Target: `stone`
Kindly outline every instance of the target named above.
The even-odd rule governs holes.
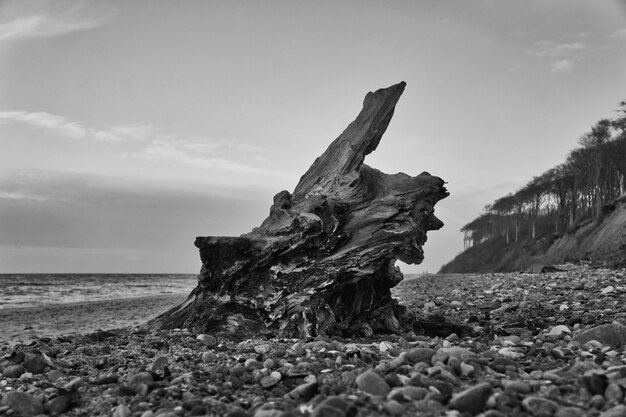
[[[0,403],[11,408],[16,413],[19,415],[28,416],[35,416],[43,413],[44,409],[40,400],[28,393],[14,391],[10,391],[5,394]]]
[[[217,338],[211,335],[207,334],[200,334],[195,338],[199,341],[205,344],[208,348],[212,348],[216,346],[217,346],[218,343]]]
[[[384,410],[389,414],[393,416],[401,415],[405,412],[405,407],[400,403],[396,401],[392,400],[390,400],[383,405]]]
[[[140,384],[146,384],[146,385],[152,382],[153,382],[153,378],[151,374],[148,372],[138,372],[130,377],[127,384],[129,387],[134,388],[138,386]]]
[[[606,410],[600,414],[600,417],[626,417],[626,405],[622,404],[620,404]]]
[[[516,349],[512,347],[504,347],[498,350],[498,354],[508,359],[516,360],[520,359],[524,357],[524,353],[523,353]]]
[[[265,389],[271,388],[272,387],[278,384],[281,380],[281,375],[279,372],[275,371],[270,374],[270,375],[263,377],[260,381],[260,385]]]
[[[10,365],[4,368],[3,373],[2,373],[4,377],[9,378],[19,378],[22,374],[26,372],[25,367],[20,364],[16,365]]]
[[[529,396],[522,399],[522,404],[523,408],[531,414],[536,417],[550,417],[559,409],[559,405],[555,402],[546,398],[535,396]]]
[[[23,363],[24,368],[29,372],[36,374],[41,374],[45,371],[46,363],[40,355],[31,356],[26,359]]]
[[[492,386],[488,383],[482,383],[468,388],[460,392],[453,396],[449,403],[450,407],[459,411],[474,414],[481,412],[485,406],[489,397],[493,390]]]
[[[153,371],[159,371],[169,366],[169,358],[166,356],[158,356],[153,362],[150,369]]]
[[[53,414],[54,415],[63,413],[69,409],[71,404],[71,398],[67,395],[61,395],[45,403],[45,408],[49,414]]]
[[[340,397],[336,396],[330,396],[316,406],[311,413],[309,417],[345,417],[352,414],[354,407],[352,403]]]
[[[605,295],[610,294],[614,292],[615,292],[615,287],[614,287],[611,285],[609,285],[601,290],[601,294]]]
[[[419,323],[416,315],[397,302],[390,290],[405,278],[395,264],[397,260],[412,264],[422,263],[424,256],[423,246],[428,231],[440,229],[444,224],[434,215],[434,204],[449,195],[442,179],[425,172],[413,177],[403,173],[387,174],[363,164],[365,157],[376,149],[391,119],[406,84],[402,82],[387,88],[368,93],[358,116],[301,177],[293,192],[281,191],[276,195],[268,217],[258,227],[239,237],[198,237],[195,241],[202,263],[197,286],[186,300],[147,323],[147,329],[187,328],[194,331],[228,335],[236,338],[268,335],[301,338],[314,334],[370,335],[374,333],[408,333]],[[458,334],[466,327],[455,324],[454,331]],[[444,323],[436,322],[432,327],[441,329]]]
[[[355,381],[358,388],[362,391],[375,396],[386,396],[390,392],[390,388],[386,381],[379,375],[374,371],[370,369],[357,376],[356,381]]]
[[[571,331],[568,326],[564,325],[557,325],[552,328],[548,333],[549,336],[560,336],[564,333],[571,333]]]
[[[588,413],[583,409],[576,407],[571,406],[569,407],[564,407],[559,409],[554,415],[554,417],[587,417]]]
[[[52,370],[46,373],[46,377],[50,382],[54,382],[61,378],[65,377],[65,375],[63,372],[56,370]]]
[[[112,414],[112,417],[129,417],[131,414],[131,410],[126,406],[122,404],[119,404],[114,410]]]
[[[428,348],[415,348],[406,352],[406,358],[409,362],[413,364],[422,362],[426,362],[430,363],[431,359],[435,354],[436,350]]]
[[[206,351],[208,352],[203,352],[201,356],[202,362],[207,363],[213,363],[217,362],[218,358],[218,355],[211,351]]]
[[[317,393],[319,385],[318,382],[315,381],[313,382],[301,384],[296,387],[289,392],[286,396],[300,402],[305,402],[312,398]]]
[[[623,347],[626,341],[626,326],[616,323],[600,325],[580,332],[573,336],[573,340],[581,344],[584,344],[590,341],[595,340],[605,345],[608,345],[614,348],[618,349]]]
[[[508,380],[503,382],[503,387],[505,391],[510,392],[523,394],[527,394],[531,392],[531,388],[529,384],[523,381],[515,380]]]

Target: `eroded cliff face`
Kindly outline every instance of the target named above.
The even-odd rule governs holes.
[[[518,244],[507,244],[503,238],[487,241],[466,250],[441,268],[441,273],[472,273],[524,271],[529,272],[540,272],[545,266],[556,265],[569,262],[589,261],[595,264],[613,267],[626,265],[626,198],[622,197],[604,208],[600,217],[586,221],[570,232],[557,237],[543,237],[537,240],[528,239]]]
[[[410,329],[415,318],[393,299],[389,290],[404,278],[394,263],[398,259],[408,263],[421,263],[427,231],[440,229],[444,224],[434,216],[434,205],[448,194],[443,180],[426,173],[413,177],[403,173],[387,174],[363,164],[365,156],[376,149],[392,117],[396,105],[406,85],[402,83],[367,94],[360,114],[313,164],[301,178],[293,193],[282,191],[276,195],[268,218],[258,227],[239,237],[197,237],[196,242],[203,263],[198,285],[186,302],[149,322],[152,327],[185,327],[200,331],[245,335],[262,332],[298,337],[317,334],[391,332]]]

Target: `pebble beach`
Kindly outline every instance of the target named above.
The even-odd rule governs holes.
[[[181,300],[162,298],[157,311],[148,310],[158,304],[153,300],[77,304],[65,309],[26,312],[0,311],[3,341],[0,345],[0,415],[34,415],[180,417],[197,415],[243,417],[335,416],[339,417],[374,416],[626,416],[624,397],[626,390],[626,287],[623,283],[625,271],[567,264],[550,273],[531,274],[432,275],[404,281],[393,290],[398,299],[420,317],[465,325],[469,332],[442,336],[418,332],[396,335],[377,335],[367,338],[318,337],[307,339],[254,339],[235,341],[179,329],[150,333],[135,325]],[[72,332],[65,332],[68,322],[76,323]]]

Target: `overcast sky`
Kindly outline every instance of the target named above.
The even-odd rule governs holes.
[[[446,180],[451,196],[436,205],[436,215],[446,224],[442,230],[429,233],[423,264],[402,268],[406,272],[435,271],[463,249],[460,228],[478,215],[484,206],[564,160],[581,135],[598,119],[614,116],[618,103],[626,98],[626,8],[623,2],[609,0],[343,1],[57,1],[3,0],[0,4],[0,272],[199,272],[200,260],[193,242],[197,235],[239,235],[260,224],[268,214],[273,195],[284,189],[292,191],[301,175],[357,115],[367,92],[406,80],[407,87],[378,150],[366,159],[366,163],[387,173],[403,172],[414,176],[425,170]]]

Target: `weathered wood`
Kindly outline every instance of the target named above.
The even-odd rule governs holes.
[[[394,332],[411,329],[414,317],[392,298],[390,290],[404,278],[394,263],[398,259],[408,263],[421,263],[427,231],[440,229],[444,224],[434,216],[434,205],[448,194],[441,179],[425,172],[415,177],[402,173],[387,174],[363,164],[365,156],[375,150],[391,119],[396,105],[405,87],[403,82],[366,95],[361,113],[313,164],[300,180],[293,193],[282,191],[276,195],[268,218],[258,227],[239,237],[198,237],[195,242],[203,262],[198,284],[186,302],[152,320],[147,326],[158,328],[184,327],[199,331],[247,337],[261,333],[300,337],[319,334],[346,333],[369,335],[373,332]]]

